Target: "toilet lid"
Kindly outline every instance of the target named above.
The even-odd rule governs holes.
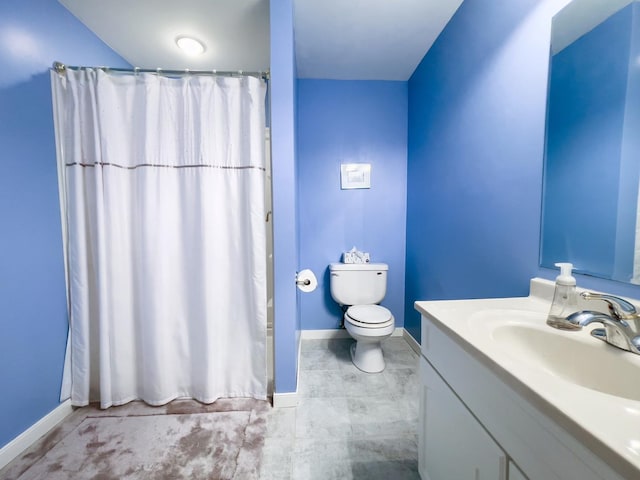
[[[359,322],[370,324],[381,324],[387,322],[392,318],[392,314],[387,308],[377,305],[356,305],[350,307],[346,312],[349,317]]]

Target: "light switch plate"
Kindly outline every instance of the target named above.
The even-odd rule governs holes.
[[[348,164],[341,164],[341,189],[369,189],[371,186],[371,164],[359,163],[350,163]]]

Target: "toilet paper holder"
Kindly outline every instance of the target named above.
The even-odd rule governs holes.
[[[296,273],[296,287],[301,291],[307,293],[314,291],[317,287],[317,279],[313,272],[309,269],[304,269]]]

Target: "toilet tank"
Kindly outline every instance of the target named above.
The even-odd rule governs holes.
[[[350,264],[338,263],[332,263],[329,265],[330,275],[330,289],[332,298],[339,304],[344,305],[377,304],[382,301],[386,293],[388,265],[383,263]]]

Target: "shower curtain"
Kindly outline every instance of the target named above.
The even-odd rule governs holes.
[[[179,397],[190,397],[208,403],[222,397],[266,398],[266,286],[264,182],[265,82],[257,78],[190,75],[171,77],[146,73],[110,73],[101,69],[68,69],[62,74],[51,72],[68,285],[70,324],[66,377],[72,404],[80,406],[98,400],[103,408],[139,399],[155,406]]]

